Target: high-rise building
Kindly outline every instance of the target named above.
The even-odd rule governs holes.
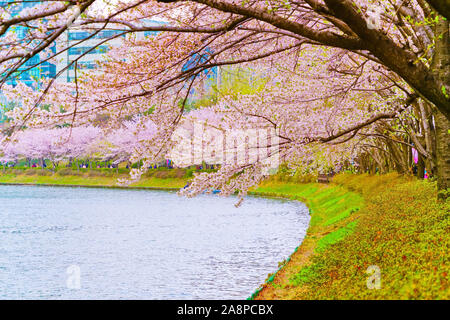
[[[127,35],[124,31],[107,29],[98,32],[90,31],[75,28],[67,30],[57,43],[57,51],[69,48],[62,55],[57,65],[56,74],[61,73],[57,80],[59,82],[72,82],[75,77],[75,64],[70,63],[77,59],[77,70],[93,70],[97,67],[97,62],[104,59],[104,54],[108,52],[111,48],[122,45],[122,41]],[[150,31],[138,33],[136,36],[140,38],[151,36],[158,33]],[[154,25],[163,24],[166,22],[151,20],[146,20],[147,25]],[[68,65],[70,66],[65,69]]]
[[[57,63],[52,63],[48,61],[42,61],[39,55],[31,57],[18,71],[11,75],[6,83],[12,85],[22,82],[35,89],[39,89],[39,81],[45,78],[55,78],[58,83],[72,82],[75,77],[75,64],[70,63],[77,59],[77,70],[92,70],[94,73],[98,61],[105,59],[105,54],[113,47],[122,45],[122,40],[129,34],[120,30],[107,29],[96,32],[91,26],[90,30],[79,28],[70,28],[60,36],[56,42],[51,45],[50,49],[53,53],[62,52],[56,57]],[[32,7],[40,0],[19,2],[15,0],[0,0],[0,8],[5,8],[13,17],[26,8]],[[200,95],[210,86],[211,80],[217,79],[217,67],[204,71],[208,81],[205,84],[203,90],[196,91],[192,90],[192,94],[194,99]],[[207,49],[203,54],[194,55],[185,65],[182,70],[188,69],[199,63],[203,63],[211,52]],[[23,26],[12,26],[12,31],[16,32],[19,39],[26,39],[27,27]],[[7,103],[0,90],[0,123],[4,121],[4,109]],[[154,31],[139,32],[134,36],[141,38],[153,36],[159,33]],[[159,25],[167,23],[165,21],[146,20],[145,25]]]
[[[14,86],[18,81],[22,82],[31,87],[37,88],[39,84],[39,80],[45,78],[54,78],[56,74],[56,65],[47,61],[42,62],[42,61],[39,55],[35,55],[29,59],[13,74],[9,78],[6,83]],[[13,17],[19,14],[23,10],[36,5],[36,1],[28,1],[20,2],[13,0],[0,0],[0,8],[7,10]],[[25,42],[28,27],[24,26],[12,26],[10,30],[17,34],[19,40],[23,38]],[[56,51],[56,45],[54,42],[49,48],[54,54]]]
[[[204,63],[207,64],[213,52],[208,46],[201,53],[197,53],[193,54],[189,60],[182,66],[182,71],[186,71],[199,65]],[[204,78],[204,83],[202,89],[198,92],[191,90],[191,94],[196,95],[202,94],[209,89],[211,85],[217,81],[218,75],[218,67],[214,65],[214,67],[207,69],[201,72]]]
[[[96,62],[102,60],[105,53],[109,51],[111,47],[117,46],[121,45],[121,41],[125,36],[122,31],[110,30],[103,30],[90,37],[92,32],[80,30],[69,30],[59,39],[57,44],[58,50],[62,50],[68,48],[61,56],[60,60],[57,65],[56,73],[60,74],[57,79],[58,82],[72,82],[75,77],[75,65],[73,61],[77,60],[77,70],[92,70],[96,68]],[[105,42],[103,41],[115,36],[120,36]]]

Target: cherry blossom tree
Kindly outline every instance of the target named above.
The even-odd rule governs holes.
[[[151,144],[144,144],[134,152],[133,160],[144,159],[148,162],[164,157],[175,145],[172,137],[183,116],[188,98],[193,89],[201,87],[205,71],[215,66],[256,64],[265,72],[278,74],[280,84],[277,90],[275,79],[265,95],[248,95],[231,102],[225,98],[217,102],[217,112],[234,109],[230,124],[237,126],[246,123],[242,115],[260,119],[250,123],[255,126],[270,125],[276,128],[283,144],[282,155],[297,154],[306,148],[316,149],[320,143],[336,154],[337,143],[350,149],[349,144],[361,145],[359,138],[366,140],[364,148],[375,154],[381,140],[392,154],[398,151],[398,143],[411,145],[411,141],[392,142],[394,138],[388,133],[401,129],[427,159],[433,159],[440,189],[450,187],[449,145],[450,91],[450,63],[448,22],[441,15],[448,16],[448,8],[443,1],[340,1],[334,0],[312,1],[255,1],[243,2],[216,0],[119,2],[103,10],[96,8],[92,2],[41,4],[38,14],[6,19],[2,24],[8,46],[2,52],[3,83],[32,56],[42,52],[69,27],[85,28],[94,34],[105,28],[119,30],[128,35],[122,48],[112,51],[107,62],[101,66],[102,74],[83,74],[71,84],[56,87],[52,81],[43,84],[44,91],[23,96],[23,90],[2,86],[16,99],[22,99],[22,105],[9,113],[15,127],[26,124],[33,127],[62,123],[87,123],[102,115],[108,117],[111,126],[116,126],[127,116],[143,114],[158,127]],[[220,182],[223,189],[229,177],[241,176],[242,185],[238,185],[232,190],[243,190],[257,170],[258,164],[245,168],[223,169]],[[11,30],[12,25],[28,25],[33,27],[26,40],[17,38]],[[145,31],[162,31],[159,36],[139,41],[133,34]],[[159,27],[145,23],[148,18],[164,18],[168,23]],[[183,68],[195,53],[201,58],[187,68]],[[323,55],[326,61],[314,62],[313,55]],[[305,84],[305,74],[317,77]],[[51,106],[50,111],[40,107],[45,103]],[[421,128],[427,133],[421,142]],[[50,54],[49,59],[56,58],[59,53]],[[71,63],[77,68],[77,59]],[[276,121],[267,115],[276,115]],[[435,141],[430,141],[431,131]]]
[[[91,156],[91,151],[90,147],[97,139],[101,138],[101,130],[92,126],[69,128],[33,128],[20,131],[13,138],[7,137],[3,142],[1,150],[2,158],[2,162],[6,162],[13,161],[24,158],[31,159],[39,159],[42,167],[46,159],[51,161],[54,171],[60,161],[72,158],[82,158]]]
[[[112,130],[107,134],[101,143],[103,160],[113,160],[116,164],[121,163],[126,161],[129,162],[133,154],[136,149],[142,147],[141,145],[146,141],[150,141],[156,133],[156,127],[152,121],[141,122],[137,119],[129,121],[126,121],[118,128]]]

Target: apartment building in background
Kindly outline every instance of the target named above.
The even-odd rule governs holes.
[[[64,33],[58,41],[57,45],[58,51],[69,48],[58,57],[57,72],[58,75],[57,82],[73,82],[75,78],[75,63],[71,62],[77,61],[76,67],[78,71],[92,70],[97,67],[97,62],[102,60],[104,56],[112,47],[121,45],[121,41],[125,38],[125,34],[121,31],[113,30],[103,30],[92,36],[92,32],[81,30],[69,30]]]
[[[39,85],[39,80],[45,78],[54,78],[56,75],[56,64],[46,61],[42,61],[39,55],[36,55],[26,61],[23,66],[21,66],[17,72],[10,77],[6,83],[12,85],[16,85],[18,81],[22,82],[31,87],[37,89]],[[10,14],[13,17],[19,14],[23,10],[35,6],[36,2],[34,1],[28,1],[20,2],[13,0],[0,0],[0,6],[1,10],[6,9]],[[24,26],[12,26],[10,30],[15,32],[18,36],[19,39],[26,39],[28,28]],[[54,53],[56,52],[56,42],[50,46],[50,50]]]
[[[105,59],[105,54],[114,47],[121,46],[124,39],[131,35],[121,30],[115,30],[111,28],[102,30],[95,32],[94,28],[86,29],[73,27],[68,30],[51,45],[50,49],[52,53],[62,52],[56,58],[57,62],[43,61],[39,55],[34,56],[26,62],[15,74],[11,75],[6,83],[14,86],[20,81],[38,91],[40,84],[40,80],[47,78],[56,79],[56,83],[65,83],[74,81],[75,77],[75,65],[72,61],[77,60],[77,71],[93,70],[90,72],[95,72],[99,62]],[[214,67],[203,72],[205,81],[199,90],[191,90],[191,99],[195,100],[202,96],[218,78],[218,68]],[[14,0],[0,0],[0,7],[5,9],[13,16],[18,14],[21,10],[34,6],[37,1],[23,2],[17,2]],[[200,54],[194,54],[190,60],[183,66],[182,72],[200,63],[204,62],[211,52],[208,48],[206,51]],[[4,112],[8,107],[7,102],[0,89],[0,124],[5,120]],[[19,35],[19,39],[25,39],[28,31],[26,26],[13,26],[12,29]],[[137,33],[133,36],[140,38],[150,37],[155,35],[159,32],[151,31]],[[146,25],[157,25],[166,24],[166,21],[149,20],[144,21]]]
[[[58,61],[56,73],[61,73],[56,80],[59,82],[72,82],[75,78],[75,63],[71,63],[77,59],[77,70],[95,70],[99,62],[103,60],[105,54],[112,48],[121,46],[124,39],[130,35],[121,30],[105,29],[98,32],[87,30],[73,28],[65,32],[63,36],[57,42],[57,51],[68,48],[61,56]],[[158,32],[148,31],[135,34],[139,38],[154,36]],[[148,20],[145,25],[158,25],[166,23],[164,21]]]

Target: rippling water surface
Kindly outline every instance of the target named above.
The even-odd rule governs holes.
[[[234,208],[235,198],[223,198],[212,195],[205,195],[191,199],[179,197],[175,193],[162,191],[12,186],[0,186],[0,299],[226,299],[245,299],[264,281],[268,274],[276,270],[279,262],[289,256],[303,239],[309,220],[308,209],[298,202],[248,197],[240,208]]]

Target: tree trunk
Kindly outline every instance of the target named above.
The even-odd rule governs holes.
[[[430,124],[431,114],[431,106],[420,101],[419,104],[420,111],[420,115],[422,120],[421,124],[424,132],[425,144],[425,148],[429,155],[432,155],[427,160],[429,169],[434,168],[434,164],[433,159],[435,153],[433,139],[433,134],[431,128],[433,124]]]
[[[51,161],[53,166],[53,173],[56,173],[58,166],[58,161]]]
[[[422,179],[424,179],[425,169],[425,163],[422,155],[420,154],[418,154],[417,172],[417,178]]]
[[[436,112],[435,116],[436,134],[436,164],[437,174],[438,198],[444,200],[450,195],[445,191],[450,191],[450,127],[450,123],[442,113]]]
[[[435,109],[434,115],[436,138],[436,171],[438,179],[437,183],[438,187],[438,198],[443,200],[449,197],[448,190],[450,187],[450,121],[442,113]],[[435,75],[442,81],[447,84],[446,94],[450,95],[449,85],[450,83],[450,46],[449,23],[441,18],[436,25],[436,46],[432,64],[432,69]]]
[[[399,174],[403,174],[408,171],[408,169],[405,165],[402,153],[402,149],[396,145],[397,144],[388,139],[386,139],[386,144],[390,153],[391,157],[393,161],[394,168]]]

